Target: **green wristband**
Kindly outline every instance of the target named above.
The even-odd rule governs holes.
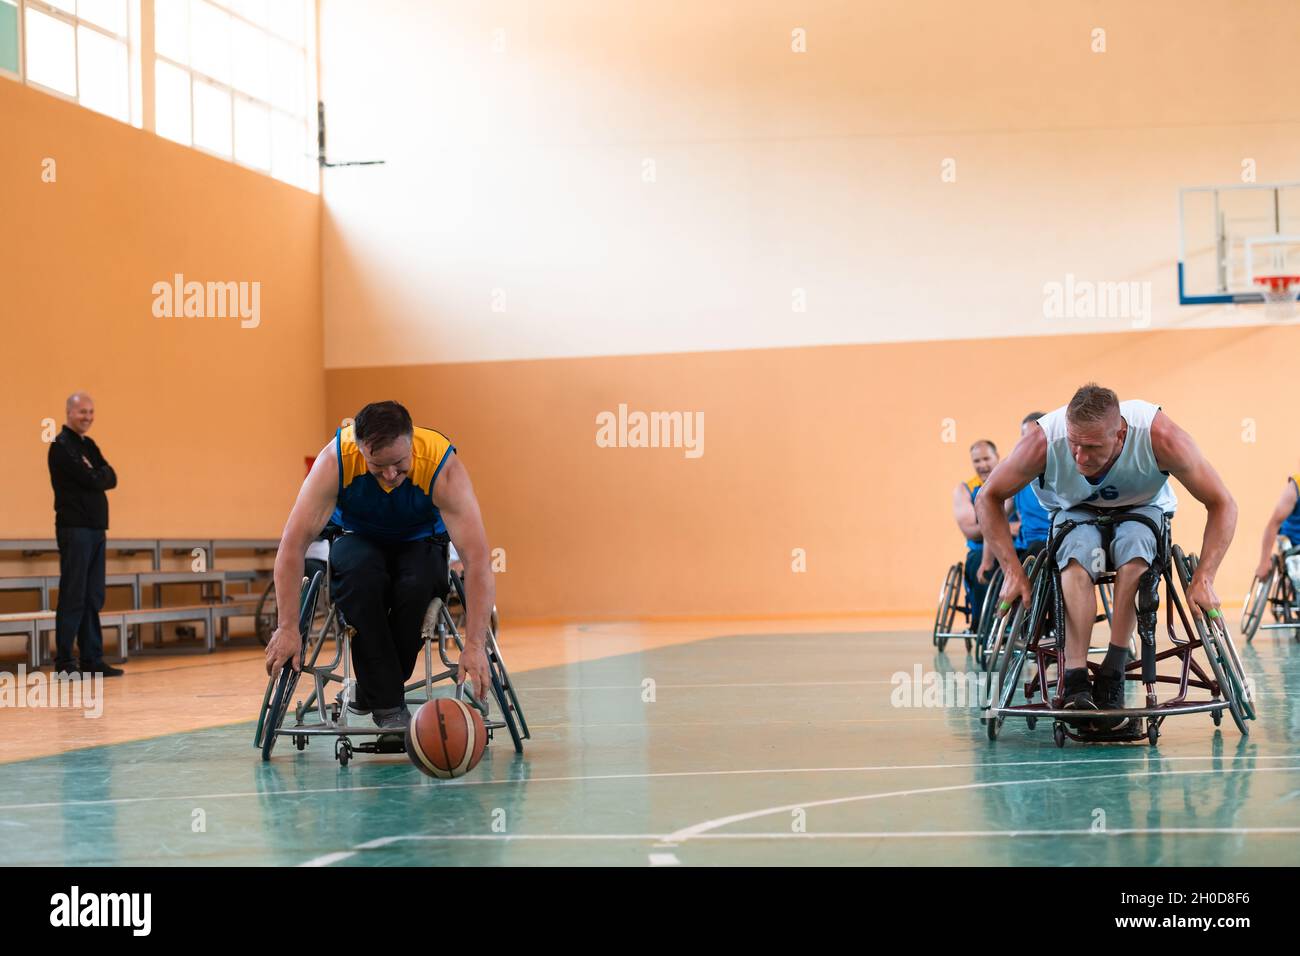
[[[1010,609],[1011,605],[1008,601],[1001,601],[999,605],[999,610],[1004,612]]]
[[[1211,608],[1208,612],[1208,616],[1213,619],[1221,616],[1221,612],[1215,608]]]

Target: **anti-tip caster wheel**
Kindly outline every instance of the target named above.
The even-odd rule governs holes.
[[[1058,748],[1063,748],[1066,740],[1066,733],[1065,726],[1061,721],[1056,721],[1053,727],[1053,738]]]
[[[340,738],[336,744],[335,751],[335,755],[339,763],[342,767],[346,767],[352,756],[352,748],[349,742],[344,738]]]
[[[1156,746],[1159,736],[1159,732],[1158,725],[1153,721],[1148,721],[1147,728],[1147,736],[1150,746]]]
[[[965,645],[965,649],[968,654],[972,648],[972,643],[971,639],[967,638],[964,640]]]
[[[1215,726],[1217,727],[1221,725],[1222,721],[1222,710],[1216,710],[1212,712],[1212,718]]]
[[[307,736],[302,734],[295,734],[293,737],[293,741],[294,745],[298,751],[302,751],[306,749],[308,742]]]
[[[1027,718],[1027,726],[1029,730],[1033,730],[1036,727],[1037,719],[1036,717],[1031,716]]]
[[[990,741],[995,741],[997,738],[1001,722],[999,718],[991,716],[985,719],[987,736]]]

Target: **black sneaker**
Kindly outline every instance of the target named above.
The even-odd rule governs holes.
[[[1122,709],[1125,703],[1124,694],[1126,681],[1122,673],[1118,675],[1100,670],[1094,680],[1093,695],[1096,706],[1103,710]],[[1110,731],[1121,729],[1129,723],[1129,717],[1097,717],[1093,723],[1098,729]]]
[[[86,674],[97,674],[106,677],[110,677],[121,676],[125,673],[123,669],[112,666],[102,662],[100,664],[89,667],[83,667],[82,672]]]
[[[410,712],[405,705],[393,708],[373,708],[371,712],[372,718],[377,727],[385,730],[392,729],[395,733],[380,735],[378,743],[391,745],[394,740],[404,742],[406,732],[412,718]]]
[[[1097,706],[1093,698],[1089,684],[1089,676],[1086,668],[1066,669],[1064,682],[1063,701],[1062,705],[1064,709],[1073,710],[1094,710]],[[1071,723],[1092,723],[1086,719],[1082,719]]]

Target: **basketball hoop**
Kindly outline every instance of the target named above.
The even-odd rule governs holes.
[[[1269,275],[1255,277],[1255,282],[1260,285],[1265,304],[1265,316],[1271,319],[1283,320],[1295,317],[1297,297],[1300,296],[1300,275]]]

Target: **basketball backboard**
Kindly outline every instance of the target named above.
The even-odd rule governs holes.
[[[1180,219],[1180,251],[1178,267],[1179,304],[1262,302],[1261,286],[1256,280],[1263,275],[1300,274],[1300,183],[1266,183],[1182,188],[1179,193]]]

